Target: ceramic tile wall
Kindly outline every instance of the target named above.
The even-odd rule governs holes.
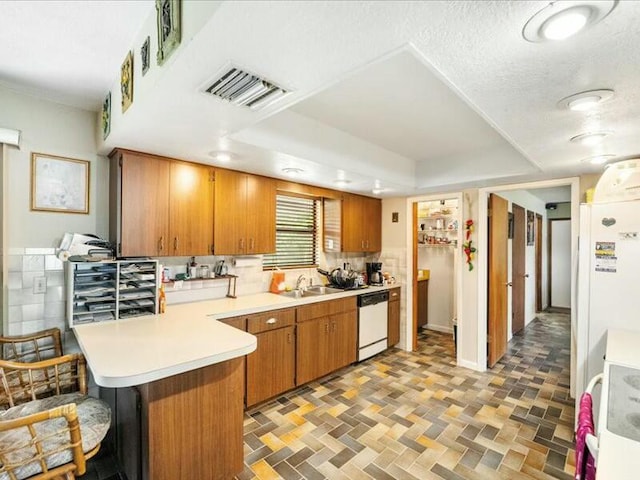
[[[47,328],[57,327],[65,330],[65,288],[63,263],[56,257],[54,248],[14,248],[9,250],[8,261],[8,317],[4,322],[4,334],[13,335],[24,334]],[[34,280],[44,278],[46,282],[46,287],[44,293],[34,293]]]

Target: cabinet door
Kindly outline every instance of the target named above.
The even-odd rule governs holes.
[[[220,169],[215,171],[215,199],[214,206],[215,210],[214,227],[214,254],[219,255],[245,254],[246,211],[246,174]]]
[[[418,303],[417,308],[417,323],[418,327],[424,327],[428,322],[428,280],[423,280],[418,282],[418,292],[417,299]]]
[[[294,327],[291,326],[257,334],[257,349],[247,356],[247,377],[246,402],[247,406],[251,406],[295,387],[295,356]]]
[[[362,252],[365,248],[365,242],[362,228],[363,222],[362,197],[361,196],[345,194],[343,198],[342,207],[342,220],[341,224],[342,230],[342,251],[347,252]]]
[[[250,175],[246,175],[246,210],[240,213],[246,221],[246,254],[273,253],[276,251],[275,237],[276,221],[276,184],[274,180],[267,178]]]
[[[169,255],[169,199],[170,165],[169,161],[130,152],[123,152],[121,158],[121,176],[120,223],[121,233],[119,241],[121,245],[119,256],[156,256]]]
[[[175,256],[188,255],[210,255],[213,242],[214,201],[213,196],[213,168],[190,163],[173,161],[171,165],[170,214],[170,254]]]
[[[357,353],[357,312],[346,312],[336,315],[332,315],[329,320],[330,324],[330,328],[329,363],[327,367],[327,373],[338,369],[348,365],[356,361]]]
[[[400,289],[393,289],[390,293],[390,300],[388,304],[388,347],[396,345],[400,340]]]
[[[296,337],[296,386],[302,385],[320,377],[330,371],[327,366],[329,362],[328,358],[329,344],[329,319],[324,317],[297,324]]]
[[[366,252],[377,252],[381,251],[381,201],[374,198],[366,198],[364,201],[365,208],[363,217],[364,223],[363,228],[365,232],[365,236]]]

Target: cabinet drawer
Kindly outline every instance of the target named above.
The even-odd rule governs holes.
[[[283,310],[276,310],[248,316],[247,323],[247,331],[253,334],[276,329],[293,325],[295,324],[295,309],[287,309]]]
[[[297,308],[297,316],[296,318],[298,323],[319,318],[350,311],[355,311],[357,307],[357,297],[353,296],[334,300],[327,300],[303,306]]]
[[[219,321],[226,324],[239,329],[243,331],[246,331],[246,327],[247,323],[246,316],[240,316],[236,317],[233,317],[221,319],[219,319]]]

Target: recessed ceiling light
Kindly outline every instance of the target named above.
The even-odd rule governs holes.
[[[343,187],[346,186],[351,183],[351,181],[344,179],[336,179],[335,181],[334,179],[334,184],[339,187]]]
[[[557,103],[559,108],[567,108],[573,111],[586,111],[595,107],[599,104],[604,102],[613,97],[614,91],[609,89],[601,89],[597,90],[592,90],[579,93],[572,95],[561,100]]]
[[[601,143],[607,136],[611,135],[611,132],[600,131],[602,132],[591,132],[583,134],[578,135],[571,138],[570,141],[575,143],[579,143],[585,146],[593,146]]]
[[[293,167],[287,167],[282,169],[282,172],[286,175],[290,177],[296,177],[300,175],[300,174],[304,172],[304,170],[299,168]]]
[[[231,161],[234,157],[233,153],[222,151],[213,151],[208,154],[211,157],[215,160],[222,163],[226,163]]]
[[[586,158],[581,161],[584,162],[588,162],[595,165],[601,165],[608,162],[609,161],[615,157],[615,155],[613,154],[600,154],[602,155],[597,155],[589,157]]]
[[[539,11],[528,20],[523,29],[522,34],[525,39],[531,42],[538,42],[562,40],[570,37],[602,20],[614,9],[618,2],[617,0],[600,1],[596,0],[586,1],[554,1]]]

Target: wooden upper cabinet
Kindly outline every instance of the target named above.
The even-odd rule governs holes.
[[[381,201],[378,199],[366,197],[358,195],[345,194],[342,203],[341,229],[342,247],[342,251],[347,252],[379,252],[381,249]]]
[[[116,151],[111,157],[110,227],[111,241],[118,244],[117,256],[156,256],[169,255],[169,206],[170,162],[142,154]]]
[[[213,244],[213,167],[123,150],[115,150],[111,155],[110,214],[111,240],[118,244],[117,256],[164,256],[209,255]]]
[[[216,170],[215,180],[214,253],[218,255],[247,255],[265,253],[271,253],[275,251],[275,229],[276,185],[275,180],[267,178],[229,170]]]
[[[195,255],[211,255],[213,243],[214,203],[213,186],[214,172],[213,168],[207,166],[185,162],[171,161],[171,177],[169,217],[170,236],[169,254],[174,256]]]

